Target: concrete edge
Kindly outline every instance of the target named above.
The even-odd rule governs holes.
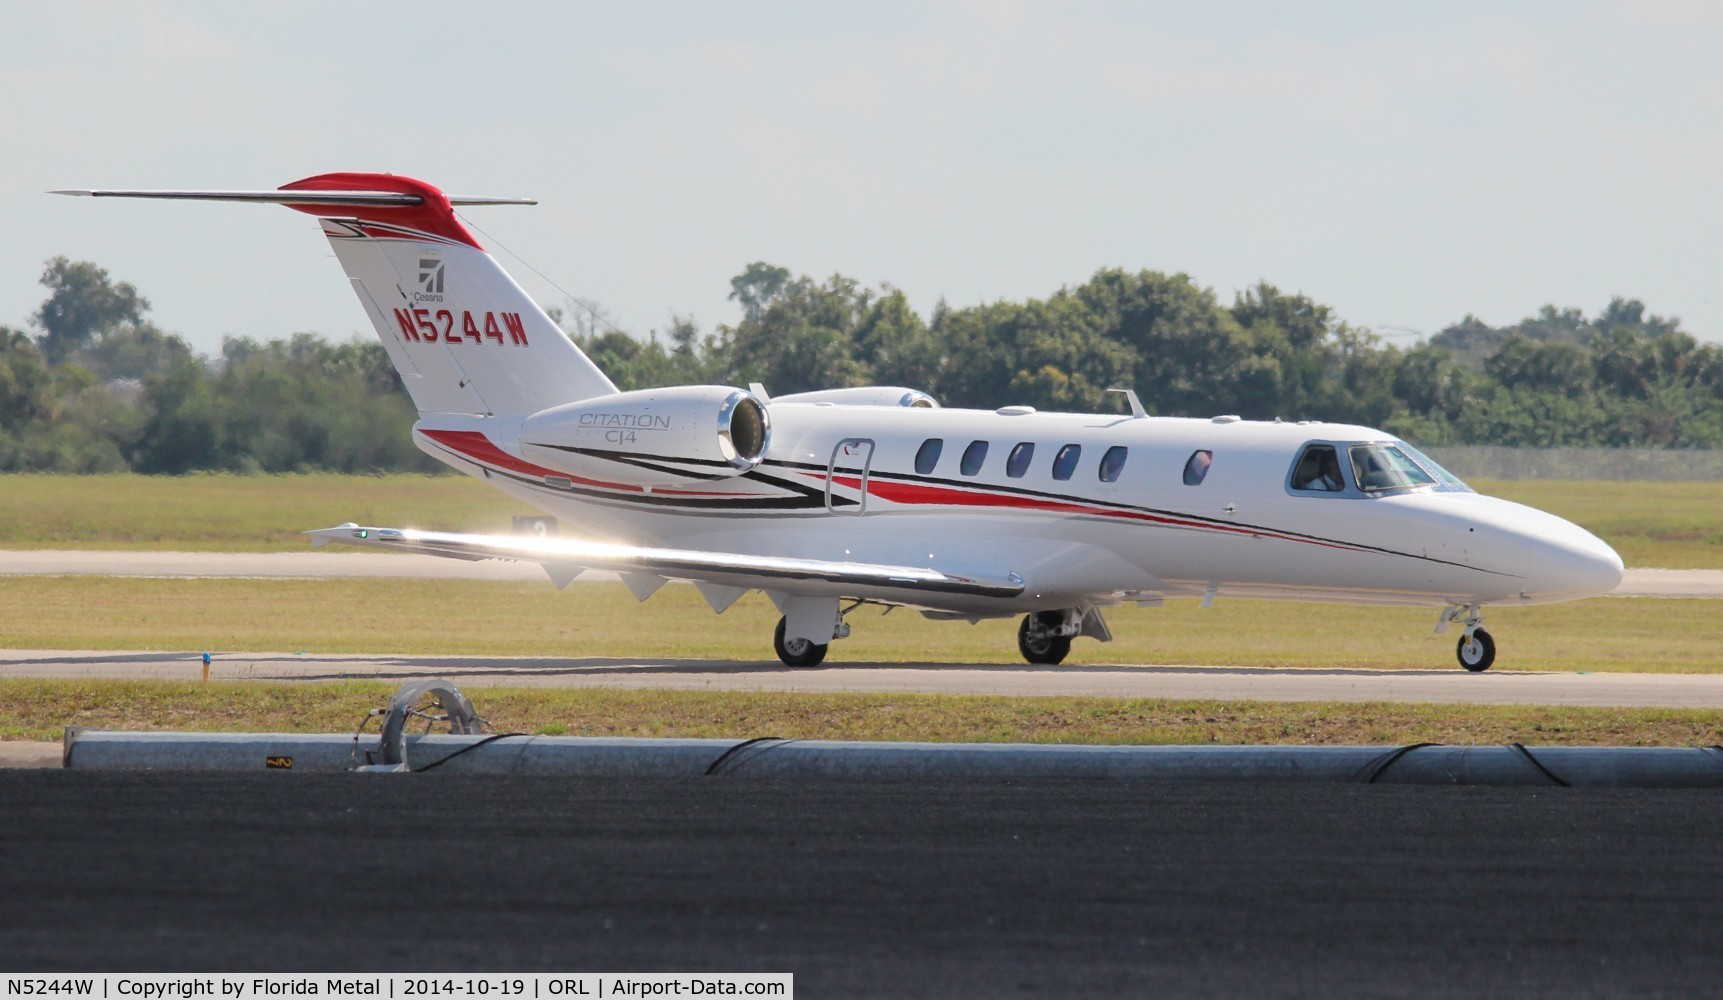
[[[60,742],[16,741],[0,741],[0,769],[39,768],[61,768],[64,762],[65,744]]]

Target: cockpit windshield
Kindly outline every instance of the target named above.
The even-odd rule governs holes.
[[[1399,445],[1384,443],[1350,445],[1348,452],[1355,480],[1361,490],[1368,493],[1436,485],[1437,479],[1417,463]]]
[[[1417,449],[1403,442],[1396,442],[1394,446],[1406,453],[1424,469],[1433,475],[1443,486],[1452,490],[1472,492],[1469,486],[1458,477]]]
[[[1319,495],[1354,499],[1387,495],[1414,490],[1437,492],[1473,492],[1465,483],[1422,453],[1404,442],[1390,440],[1370,442],[1309,442],[1301,450],[1287,479],[1287,489],[1295,495]],[[1350,480],[1342,470],[1350,470]]]

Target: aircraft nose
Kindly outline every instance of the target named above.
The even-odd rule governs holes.
[[[1528,533],[1523,574],[1527,581],[1526,593],[1535,600],[1566,600],[1605,595],[1615,590],[1622,580],[1624,565],[1618,553],[1609,545],[1583,528],[1561,519],[1546,515],[1550,520]]]

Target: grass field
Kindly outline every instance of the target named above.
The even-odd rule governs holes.
[[[381,525],[476,531],[506,531],[512,514],[533,512],[470,477],[401,475],[371,477],[315,474],[280,476],[193,475],[188,477],[7,475],[0,478],[0,548],[51,548],[261,551],[295,550],[307,545],[299,531],[351,521]],[[1628,565],[1671,568],[1723,568],[1723,482],[1657,482],[1482,481],[1474,484],[1481,491],[1548,510],[1589,528],[1616,547]]]
[[[546,584],[386,580],[168,580],[92,577],[0,578],[0,648],[129,649],[580,657],[584,656],[689,657],[774,662],[769,636],[778,614],[761,594],[750,594],[722,616],[714,616],[692,587],[668,586],[643,607],[619,584],[574,584],[561,592]],[[1067,663],[1219,664],[1300,667],[1454,668],[1455,633],[1433,637],[1435,610],[1221,600],[1207,610],[1188,600],[1157,609],[1117,608],[1106,613],[1117,641],[1106,645],[1079,639]],[[1517,669],[1706,672],[1723,669],[1723,601],[1604,598],[1553,606],[1489,609],[1487,621],[1500,647],[1498,666]],[[911,612],[864,608],[850,615],[853,637],[836,643],[827,662],[1018,663],[1014,621],[930,622]]]
[[[0,548],[55,548],[202,551],[290,551],[308,547],[302,531],[349,521],[446,530],[507,531],[513,514],[532,511],[471,477],[414,475],[362,476],[319,474],[269,476],[207,475],[168,477],[121,474],[92,476],[0,475]]]
[[[1628,566],[1685,569],[1723,569],[1723,482],[1545,481],[1480,482],[1472,484],[1481,492],[1544,509],[1583,526],[1614,546]]]
[[[1511,742],[1544,745],[1713,745],[1723,740],[1723,712],[1646,709],[1190,701],[1046,697],[1024,698],[965,696],[472,688],[462,690],[498,731],[540,734],[720,738],[776,737],[813,739],[1110,744],[1499,744]],[[0,739],[59,740],[63,725],[122,730],[352,732],[370,709],[387,704],[393,687],[382,683],[299,684],[0,680]]]

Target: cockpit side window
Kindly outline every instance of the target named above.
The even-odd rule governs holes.
[[[1436,485],[1436,479],[1396,446],[1388,444],[1363,444],[1351,446],[1348,451],[1354,475],[1360,489],[1368,493],[1397,489]]]
[[[1346,487],[1335,446],[1327,444],[1312,444],[1307,446],[1295,465],[1290,484],[1292,489],[1298,491],[1328,493],[1338,493],[1344,491]]]
[[[1183,483],[1188,486],[1198,486],[1203,482],[1212,465],[1212,452],[1208,450],[1196,450],[1188,459],[1183,472]]]

